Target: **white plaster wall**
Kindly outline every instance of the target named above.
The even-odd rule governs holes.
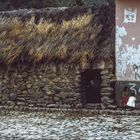
[[[116,51],[116,74],[117,80],[124,81],[139,81],[140,79],[140,36],[138,35],[138,31],[140,35],[140,19],[138,19],[138,17],[140,13],[140,7],[137,7],[138,1],[136,0],[134,0],[132,4],[128,4],[131,1],[127,0],[123,0],[126,1],[121,3],[121,0],[118,0],[120,1],[115,4],[117,5],[116,12],[116,43],[115,47]]]

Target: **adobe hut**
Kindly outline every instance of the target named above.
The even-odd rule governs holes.
[[[114,76],[114,21],[114,11],[112,6],[103,6],[99,8],[90,7],[84,8],[55,8],[36,10],[22,10],[2,12],[0,14],[0,105],[8,105],[16,108],[21,107],[33,107],[56,108],[79,108],[88,106],[88,104],[98,105],[100,107],[112,107],[114,100],[113,88],[111,86],[111,81]]]

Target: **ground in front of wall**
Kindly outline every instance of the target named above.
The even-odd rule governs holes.
[[[83,140],[139,140],[140,138],[140,126],[139,119],[140,121],[140,116],[114,115],[95,115],[89,116],[84,114],[50,113],[44,113],[39,112],[35,113],[23,112],[12,112],[14,111],[7,112],[1,111],[0,116],[0,139],[5,140],[16,139],[20,140],[21,139],[31,140],[29,139],[38,140],[42,140],[40,139],[47,140],[74,140],[74,139],[78,140],[82,139]]]

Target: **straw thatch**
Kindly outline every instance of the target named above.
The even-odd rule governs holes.
[[[82,65],[86,63],[92,62],[96,59],[112,59],[114,55],[114,14],[110,6],[103,6],[99,9],[89,8],[70,8],[54,9],[30,10],[25,10],[9,12],[1,12],[0,15],[0,62],[8,65],[17,62],[23,62],[38,63],[43,61],[48,62],[61,62],[69,64],[80,64]]]
[[[99,6],[111,1],[115,1],[113,0],[0,0],[0,11],[3,11],[17,9],[24,9],[35,8],[37,9],[49,7],[69,7],[78,6],[76,7],[81,6],[89,6],[93,5],[95,6]]]

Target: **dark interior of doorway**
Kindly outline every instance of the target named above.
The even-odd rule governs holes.
[[[100,70],[92,70],[88,69],[90,70],[86,70],[83,72],[81,74],[82,79],[81,80],[81,86],[83,93],[83,99],[86,104],[91,103],[95,104],[97,103],[101,103],[101,96],[100,92],[101,86],[101,79]]]

